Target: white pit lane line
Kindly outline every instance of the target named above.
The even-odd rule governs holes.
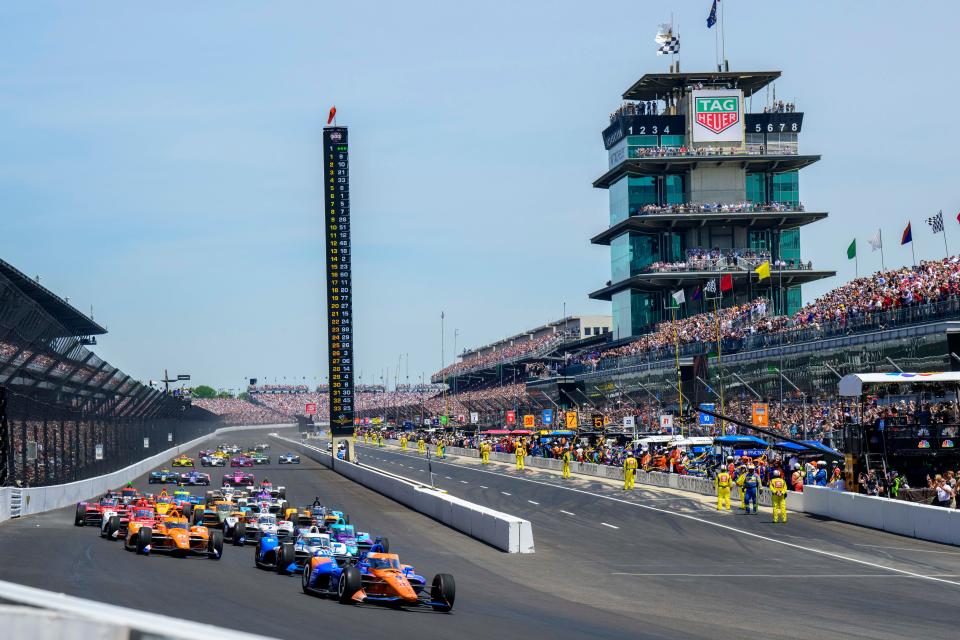
[[[568,511],[562,510],[559,511],[562,513],[570,516],[574,516],[577,515],[573,513]]]
[[[844,555],[774,538],[689,514],[669,510],[649,505],[558,484],[536,480],[516,475],[475,468],[450,462],[442,462],[438,464],[446,464],[468,470],[551,487],[560,490],[569,491],[623,504],[697,522],[768,542],[811,553],[854,563],[919,579],[960,587],[960,582],[935,575],[926,575]],[[505,496],[511,494],[501,491]]]
[[[541,503],[532,500],[528,500],[528,502],[534,505],[538,505]]]
[[[612,529],[619,529],[619,527],[614,525],[603,522],[599,523],[604,526],[608,527]]]
[[[670,577],[693,578],[762,578],[785,579],[852,579],[873,578],[896,579],[918,579],[926,577],[949,577],[953,578],[960,577],[958,574],[935,574],[919,577],[886,573],[858,574],[797,574],[793,575],[775,574],[729,574],[675,573],[646,573],[614,572],[609,575],[620,576],[643,577]]]

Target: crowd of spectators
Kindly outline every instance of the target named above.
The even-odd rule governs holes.
[[[795,104],[791,102],[785,102],[782,100],[774,102],[772,105],[763,107],[763,113],[790,113],[795,112]]]
[[[732,203],[714,202],[673,204],[667,205],[655,205],[651,204],[643,206],[639,212],[643,214],[674,214],[697,213],[733,213],[756,212],[801,212],[805,210],[803,205],[798,203],[785,203],[777,202],[759,203],[747,201],[741,201]]]
[[[708,157],[727,156],[764,155],[767,150],[763,145],[731,146],[709,146],[689,147],[685,145],[673,146],[668,145],[664,146],[659,145],[650,147],[630,146],[628,155],[631,159],[669,157]],[[776,148],[778,154],[795,155],[798,151],[795,146],[787,145],[781,145]]]
[[[433,379],[485,368],[495,364],[550,348],[566,341],[579,339],[577,332],[558,331],[553,333],[546,333],[536,338],[528,337],[517,338],[507,345],[491,347],[468,358],[463,359],[448,366],[433,375]]]
[[[222,417],[226,425],[244,425],[284,423],[289,421],[289,417],[268,406],[253,403],[244,399],[236,398],[210,398],[208,399],[193,399],[192,404],[197,407],[204,409]]]
[[[610,114],[610,122],[612,123],[622,116],[649,115],[657,115],[661,112],[657,101],[639,101],[637,102],[623,102],[615,111]]]

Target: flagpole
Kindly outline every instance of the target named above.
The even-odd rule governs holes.
[[[717,350],[718,370],[720,382],[720,391],[721,407],[720,414],[725,416],[724,385],[724,381],[722,365],[721,329],[720,318],[716,296],[714,298],[714,310],[716,318],[717,334]],[[723,426],[722,420],[720,426],[722,436],[723,434]],[[722,299],[722,291],[721,296]]]
[[[681,420],[681,428],[682,430],[683,407],[683,397],[681,383],[681,374],[679,358],[679,339],[677,325],[675,318],[675,310],[680,307],[677,303],[677,307],[671,306],[671,312],[672,324],[674,325],[675,341],[675,356],[677,380],[678,397],[679,407],[679,416]]]
[[[882,235],[882,229],[878,229],[878,235],[880,239],[881,262],[882,271],[885,271],[885,265],[883,248]]]
[[[725,22],[724,18],[725,14],[725,2],[721,2],[720,22],[721,28],[721,66],[720,71],[722,72],[725,68],[726,59],[725,54]]]
[[[942,231],[944,239],[945,251],[945,257],[949,260],[949,249],[948,249],[946,233],[945,228],[947,227],[943,223],[942,209],[939,213],[940,221],[943,230]]]

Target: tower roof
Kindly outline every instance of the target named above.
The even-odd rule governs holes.
[[[651,100],[660,99],[677,91],[682,91],[694,85],[701,84],[706,88],[721,86],[742,89],[745,96],[750,96],[780,77],[781,71],[733,72],[714,72],[676,73],[667,73],[645,74],[623,93],[623,100]]]

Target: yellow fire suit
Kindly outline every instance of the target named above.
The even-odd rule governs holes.
[[[490,444],[485,442],[480,445],[481,460],[483,465],[489,464]]]
[[[444,450],[445,446],[444,446],[443,442],[438,442],[437,445],[436,454],[438,458],[443,458],[444,456]]]
[[[565,450],[561,457],[563,466],[562,467],[562,478],[567,479],[571,477],[570,465],[571,459],[571,454],[569,450]]]
[[[717,493],[717,510],[725,509],[730,512],[730,494],[733,481],[731,475],[726,471],[721,471],[715,478],[714,482]]]
[[[746,498],[744,485],[747,473],[744,469],[740,475],[736,477],[736,483],[739,489],[740,496],[741,500],[741,508],[746,512]]]
[[[525,470],[524,461],[525,455],[526,457],[526,452],[523,446],[517,446],[515,453],[516,457],[516,470]]]
[[[634,488],[636,471],[638,467],[638,462],[635,457],[631,453],[624,461],[624,490],[632,489]]]
[[[426,452],[425,441],[421,438],[420,438],[417,443],[418,447],[418,452],[419,454],[423,454]]]
[[[402,451],[406,451],[408,442],[405,436],[400,438],[400,443]]]
[[[780,477],[771,479],[769,487],[772,495],[773,515],[773,522],[778,522],[781,516],[784,523],[786,522],[786,506],[785,506],[788,488],[785,480]]]

